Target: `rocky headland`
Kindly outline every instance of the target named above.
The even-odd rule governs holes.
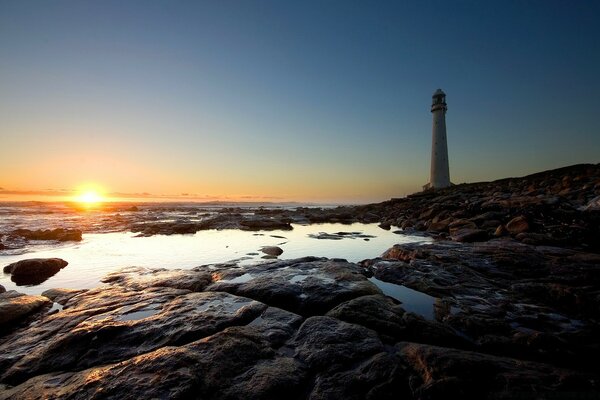
[[[507,399],[600,398],[600,244],[600,165],[580,165],[519,178],[457,186],[370,205],[329,209],[257,210],[252,218],[242,213],[239,218],[282,222],[376,222],[399,233],[419,231],[436,239],[433,243],[394,245],[378,258],[352,263],[342,260],[310,257],[248,265],[234,263],[206,265],[189,270],[127,268],[105,277],[103,286],[88,290],[55,289],[36,297],[0,290],[0,399],[176,398],[221,399],[399,399]],[[410,311],[409,299],[402,299],[402,288],[414,289],[431,299],[432,315]]]

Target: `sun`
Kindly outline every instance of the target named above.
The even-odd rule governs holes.
[[[80,194],[77,198],[77,201],[83,203],[99,203],[103,201],[103,198],[98,192],[90,190]]]
[[[86,206],[90,206],[97,205],[106,201],[106,199],[102,193],[102,190],[98,187],[94,185],[86,185],[81,187],[80,187],[73,199],[76,202]]]

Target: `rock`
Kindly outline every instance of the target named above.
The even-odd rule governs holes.
[[[198,292],[203,291],[208,285],[212,283],[212,274],[206,270],[202,271],[171,269],[155,269],[140,267],[128,267],[107,275],[101,281],[105,283],[110,283],[114,285],[119,285],[138,290],[153,288],[167,287]]]
[[[452,240],[459,242],[469,242],[484,241],[488,239],[488,235],[487,231],[481,229],[463,228],[454,230],[454,231],[451,235]]]
[[[359,361],[382,351],[383,344],[374,332],[361,326],[340,321],[334,318],[322,316],[316,316],[307,319],[300,328],[293,341],[296,352],[295,356],[313,368],[318,369],[331,365],[341,365]]]
[[[499,225],[496,229],[494,233],[495,238],[496,237],[500,237],[505,235],[508,233],[504,225]]]
[[[264,264],[243,266],[232,269],[226,265],[222,267],[214,267],[213,278],[215,282],[205,290],[212,291],[226,292],[255,299],[271,306],[281,308],[305,316],[323,314],[339,304],[350,299],[371,294],[381,294],[380,290],[363,275],[363,269],[357,265],[343,260],[330,260],[322,258],[307,257],[302,259],[280,261]]]
[[[259,250],[266,254],[272,256],[278,256],[282,254],[284,252],[283,251],[280,247],[274,246],[267,246],[263,247]]]
[[[361,266],[345,261],[311,257],[246,266],[233,262],[172,271],[129,268],[106,277],[107,284],[69,297],[63,310],[53,314],[33,312],[18,328],[0,335],[0,399],[43,398],[198,398],[231,399],[237,398],[260,399],[283,398],[411,399],[480,398],[513,398],[516,392],[526,398],[577,395],[588,397],[598,392],[597,360],[600,356],[597,341],[600,299],[596,290],[600,281],[599,255],[547,246],[531,246],[506,238],[474,244],[438,241],[428,244],[405,244],[393,246],[398,259],[366,260]],[[364,275],[371,273],[381,279],[435,295],[435,321],[405,311],[402,305],[381,293]],[[73,291],[56,289],[47,293],[56,300],[72,295]]]
[[[4,324],[8,325],[24,318],[46,305],[50,305],[51,301],[47,298],[42,296],[32,296],[19,293],[11,290],[0,293],[0,324],[1,328],[5,328]]]
[[[320,232],[317,234],[308,234],[308,237],[316,239],[338,240],[347,239],[358,239],[356,238],[368,239],[375,238],[375,236],[370,235],[359,232],[340,232],[332,233]]]
[[[70,241],[82,241],[82,231],[77,229],[68,229],[58,228],[51,230],[37,230],[33,231],[28,229],[18,229],[13,231],[12,234],[22,237],[29,240],[47,240]]]
[[[399,305],[395,304],[391,299],[381,295],[372,295],[357,298],[341,304],[330,311],[326,314],[340,320],[364,326],[377,332],[384,342],[395,343],[399,341],[412,341],[456,347],[470,347],[469,343],[458,335],[451,329],[435,321],[428,321],[414,313],[408,313]]]
[[[64,305],[66,304],[68,300],[77,295],[86,291],[82,289],[71,289],[57,288],[55,289],[50,289],[42,292],[42,296],[46,297],[54,302]]]
[[[429,231],[440,232],[448,232],[448,228],[451,223],[452,223],[453,219],[450,217],[443,220],[431,223],[428,228]]]
[[[5,290],[4,286],[0,285],[0,293],[2,293],[6,292],[6,288]]]
[[[391,223],[389,222],[383,222],[378,225],[381,229],[388,230],[392,229],[391,228]]]
[[[83,369],[98,365],[121,361],[165,346],[189,343],[217,332],[229,326],[247,324],[259,317],[267,308],[265,304],[224,293],[192,293],[171,288],[156,288],[146,291],[134,291],[115,286],[104,288],[92,289],[70,300],[68,310],[51,315],[38,324],[29,328],[29,333],[3,345],[4,355],[0,355],[0,370],[6,371],[0,378],[3,382],[19,383],[33,376],[58,370]],[[44,342],[40,343],[40,338],[45,338]]]
[[[396,346],[402,359],[407,361],[414,374],[409,379],[415,398],[424,399],[463,398],[479,398],[512,399],[517,392],[521,398],[569,397],[575,393],[590,393],[596,390],[597,384],[594,380],[593,376],[560,369],[546,364],[518,361],[513,359],[445,348],[411,343],[405,344],[401,343]]]
[[[457,231],[463,229],[477,229],[477,225],[473,222],[465,219],[457,219],[459,220],[455,220],[451,223],[448,226],[450,234],[452,234]]]
[[[596,196],[591,200],[584,206],[580,207],[582,211],[596,211],[600,210],[600,196]]]
[[[530,229],[529,224],[526,217],[522,216],[519,216],[512,219],[506,224],[506,228],[512,235],[516,235],[520,233],[526,232]]]
[[[25,259],[5,266],[3,271],[12,275],[11,279],[18,285],[29,285],[38,284],[43,282],[55,274],[61,269],[68,265],[68,262],[59,258],[37,258],[35,259]]]

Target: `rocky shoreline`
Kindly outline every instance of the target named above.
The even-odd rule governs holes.
[[[51,290],[40,296],[28,296],[9,291],[0,294],[0,399],[81,398],[324,399],[445,399],[449,398],[490,399],[600,398],[600,283],[600,165],[580,165],[521,178],[458,186],[435,192],[427,192],[378,204],[322,210],[257,210],[254,217],[240,216],[254,221],[379,222],[385,229],[400,225],[405,232],[419,231],[438,239],[431,244],[397,244],[377,258],[353,264],[344,260],[309,257],[247,265],[232,263],[206,265],[189,270],[127,268],[105,277],[103,286],[88,290]],[[432,316],[411,312],[407,301],[394,292],[406,287],[431,297]]]

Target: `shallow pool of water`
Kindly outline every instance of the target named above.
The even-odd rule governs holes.
[[[357,224],[333,224],[294,225],[291,231],[271,231],[253,232],[234,230],[208,230],[186,235],[159,235],[148,237],[135,237],[135,233],[125,232],[84,234],[82,242],[37,246],[34,251],[19,255],[0,255],[0,266],[28,258],[58,257],[68,261],[69,265],[41,284],[34,286],[18,286],[10,280],[10,275],[0,273],[0,283],[8,290],[14,289],[24,293],[37,294],[51,288],[90,288],[99,285],[102,277],[111,272],[130,266],[187,269],[206,264],[224,262],[237,259],[242,263],[255,263],[263,261],[260,249],[264,246],[279,246],[285,252],[277,259],[288,259],[309,256],[343,258],[353,262],[379,256],[395,243],[424,242],[429,240],[419,236],[401,235],[381,229],[375,224]],[[343,232],[360,232],[374,237],[368,239],[349,236],[341,240],[316,239],[308,236],[320,232],[332,233]]]
[[[401,305],[405,310],[422,316],[427,319],[431,320],[435,319],[434,305],[435,305],[436,298],[421,292],[409,288],[405,286],[382,281],[374,277],[369,278],[369,280],[381,289],[384,294],[397,300],[402,303]]]

